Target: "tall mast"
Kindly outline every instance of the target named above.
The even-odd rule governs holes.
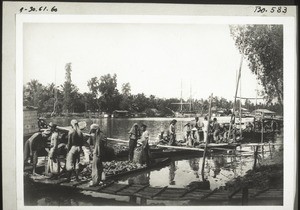
[[[183,105],[182,107],[183,104],[182,97],[182,78],[181,81],[181,92],[180,105],[180,112],[182,112]]]
[[[190,83],[190,107],[189,111],[191,112],[192,108],[192,88]]]

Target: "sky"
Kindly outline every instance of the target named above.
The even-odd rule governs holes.
[[[25,23],[23,34],[24,66],[23,70],[24,84],[35,78],[44,85],[52,83],[59,85],[63,84],[65,77],[65,63],[72,62],[72,81],[79,89],[81,93],[88,92],[87,81],[93,77],[99,77],[106,74],[117,74],[118,89],[120,90],[123,83],[130,82],[132,94],[143,93],[148,96],[151,94],[161,98],[180,97],[182,89],[182,98],[187,99],[191,95],[193,99],[208,98],[210,94],[232,100],[234,96],[236,87],[236,76],[241,57],[229,32],[229,25],[177,24],[103,23]],[[256,95],[257,82],[256,78],[249,69],[245,58],[242,65],[241,88],[241,96],[246,97],[255,97]]]

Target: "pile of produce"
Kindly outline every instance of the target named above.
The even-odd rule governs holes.
[[[114,161],[107,162],[103,162],[103,172],[104,172],[106,176],[110,176],[115,175],[126,172],[138,169],[144,168],[147,166],[145,165],[138,164],[128,161],[118,161],[112,160]],[[80,175],[82,177],[90,177],[92,172],[92,164],[90,164],[86,166],[81,170]]]
[[[103,163],[104,171],[107,176],[114,175],[138,169],[145,168],[146,166],[147,165],[136,164],[132,162],[128,161],[112,161],[110,162],[105,162]]]

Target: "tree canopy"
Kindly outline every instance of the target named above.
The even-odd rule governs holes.
[[[255,74],[260,82],[264,89],[263,93],[269,104],[276,99],[283,108],[283,25],[230,25],[230,32],[233,38],[237,47],[241,53],[243,53],[245,57],[248,61],[250,70]]]

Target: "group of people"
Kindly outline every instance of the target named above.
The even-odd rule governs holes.
[[[199,120],[199,117],[195,117],[195,119],[189,122],[184,125],[183,134],[183,141],[176,141],[176,131],[175,126],[177,122],[175,119],[171,121],[169,127],[167,131],[162,131],[159,135],[160,142],[171,145],[172,146],[176,146],[178,142],[184,143],[188,146],[195,146],[201,143],[207,143],[205,142],[214,143],[227,142],[230,136],[237,135],[237,130],[234,124],[233,126],[232,124],[231,133],[229,136],[229,127],[225,125],[218,122],[217,118],[213,118],[213,120],[209,120],[206,115],[202,121]]]
[[[74,174],[77,181],[79,178],[80,154],[83,153],[84,162],[90,163],[90,157],[92,160],[92,171],[91,176],[92,180],[90,184],[91,186],[98,185],[102,182],[103,163],[103,158],[105,154],[106,137],[100,128],[98,124],[91,124],[89,134],[83,134],[78,124],[77,120],[74,119],[70,121],[71,127],[68,133],[66,141],[62,138],[56,124],[50,123],[46,126],[41,127],[40,131],[35,133],[25,142],[24,149],[24,166],[30,161],[33,166],[33,174],[36,174],[36,167],[38,162],[38,158],[43,152],[45,155],[47,150],[48,154],[48,161],[46,165],[46,174],[51,174],[50,178],[57,178],[63,174],[67,174],[67,181],[70,181]],[[135,150],[139,144],[142,150],[142,163],[148,165],[150,164],[149,133],[145,124],[139,126],[136,122],[129,131],[129,160],[133,161]],[[50,149],[47,145],[50,139]],[[83,137],[88,135],[88,138]]]
[[[151,164],[150,163],[150,159],[149,140],[149,133],[147,129],[147,125],[143,124],[139,127],[140,126],[136,123],[134,123],[132,127],[128,133],[129,135],[129,158],[128,156],[129,161],[133,161],[135,149],[136,149],[138,144],[138,140],[140,140],[141,144],[141,150],[142,148],[141,154],[142,158],[142,164],[144,163],[147,165]]]
[[[36,168],[38,160],[38,156],[40,152],[48,151],[48,161],[46,171],[46,173],[50,173],[53,177],[58,177],[63,170],[66,171],[67,177],[67,181],[71,180],[73,174],[75,174],[75,179],[79,180],[79,170],[80,154],[86,152],[87,148],[92,152],[92,175],[91,173],[92,180],[90,185],[97,185],[101,183],[101,178],[103,170],[103,166],[102,164],[104,152],[104,147],[106,139],[98,124],[92,124],[90,127],[89,137],[87,141],[84,140],[84,135],[79,127],[77,120],[73,119],[71,122],[71,128],[68,133],[68,138],[67,143],[63,143],[61,138],[59,138],[59,133],[56,124],[49,123],[48,127],[39,131],[31,136],[25,143],[24,150],[24,164],[28,163],[29,158],[33,166],[33,174],[36,174]],[[47,147],[47,142],[50,137],[50,151]],[[63,160],[65,164],[60,164]],[[60,167],[64,165],[62,169]]]

